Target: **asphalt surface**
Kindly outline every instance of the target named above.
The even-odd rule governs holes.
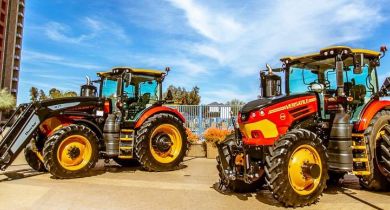
[[[22,157],[19,157],[7,171],[0,174],[0,209],[41,209],[54,209],[58,210],[67,209],[73,210],[88,209],[206,209],[277,209],[283,208],[275,201],[267,190],[260,190],[254,193],[248,194],[221,193],[216,188],[218,179],[214,160],[200,158],[196,159],[187,158],[182,169],[177,171],[159,173],[145,172],[136,167],[128,168],[122,168],[114,163],[106,164],[100,161],[90,177],[67,180],[61,180],[53,179],[49,173],[38,173],[29,168]],[[357,210],[374,209],[390,209],[390,192],[375,193],[362,190],[354,176],[347,176],[343,183],[336,187],[331,187],[326,190],[319,203],[302,209],[353,209]]]

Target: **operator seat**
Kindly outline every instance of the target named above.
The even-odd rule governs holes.
[[[142,107],[144,107],[149,103],[151,95],[150,93],[146,93],[142,95],[139,100],[139,105]]]
[[[364,104],[365,98],[367,91],[365,86],[363,85],[355,85],[351,87],[350,92],[350,97],[354,98],[353,99],[353,101],[351,103],[358,106]]]

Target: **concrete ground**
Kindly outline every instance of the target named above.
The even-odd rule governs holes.
[[[245,194],[220,193],[214,188],[218,179],[214,160],[200,158],[195,160],[187,158],[184,164],[186,167],[181,170],[171,172],[157,173],[145,172],[137,168],[121,168],[113,163],[105,166],[103,162],[99,162],[92,177],[67,180],[58,180],[51,178],[51,174],[34,172],[25,162],[23,157],[19,157],[7,171],[0,174],[0,209],[41,209],[54,209],[58,210],[67,209],[167,209],[275,209],[282,208],[272,197],[268,190],[261,190],[257,193]],[[342,186],[329,188],[325,192],[319,203],[303,209],[353,209],[357,210],[368,209],[390,209],[390,193],[377,193],[361,190],[357,181],[353,176],[348,176]]]

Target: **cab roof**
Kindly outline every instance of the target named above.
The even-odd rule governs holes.
[[[160,77],[166,74],[166,72],[158,70],[147,69],[128,67],[115,67],[110,70],[105,72],[98,72],[97,75],[101,77],[105,77],[123,73],[125,71],[138,75],[143,75],[156,77]]]
[[[318,52],[304,55],[300,56],[289,56],[281,58],[280,60],[285,63],[306,63],[310,61],[314,61],[323,60],[328,58],[333,55],[336,51],[339,51],[344,50],[344,51],[349,53],[350,54],[362,54],[367,58],[379,58],[380,55],[381,57],[381,52],[365,49],[351,48],[347,46],[332,46],[330,47],[324,48],[322,49]]]

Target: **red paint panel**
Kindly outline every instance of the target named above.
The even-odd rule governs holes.
[[[155,114],[165,112],[163,113],[168,113],[172,114],[176,116],[181,120],[184,122],[185,122],[185,119],[180,112],[179,112],[175,109],[173,109],[168,107],[162,106],[158,106],[160,107],[155,107],[151,109],[150,109],[143,114],[137,122],[135,126],[135,128],[139,128],[144,122],[144,121],[150,117]]]
[[[361,119],[355,124],[355,128],[358,132],[360,131],[364,131],[368,126],[374,116],[381,110],[387,107],[390,107],[390,101],[386,100],[374,100],[366,106],[363,110],[361,115]]]
[[[304,96],[306,97],[301,97],[284,101],[262,109],[253,111],[249,114],[249,118],[244,122],[242,122],[240,114],[239,113],[238,122],[241,124],[255,123],[261,120],[267,119],[271,121],[276,124],[278,130],[279,136],[276,138],[260,138],[256,139],[244,136],[243,135],[243,140],[244,144],[251,145],[261,146],[262,145],[272,145],[278,139],[280,135],[284,135],[295,121],[299,120],[314,114],[318,112],[318,104],[316,96]]]

